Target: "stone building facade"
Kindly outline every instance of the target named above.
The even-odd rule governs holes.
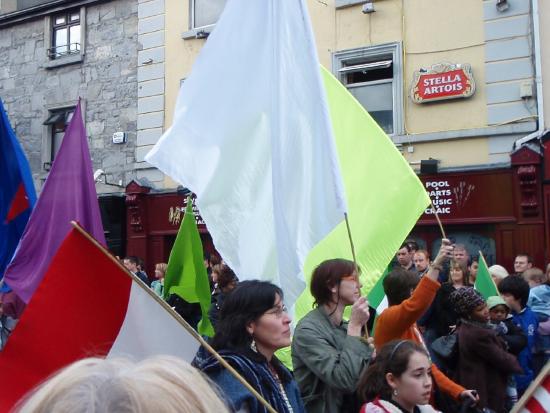
[[[124,187],[136,177],[136,161],[138,77],[138,0],[99,1],[95,0],[65,1],[53,0],[3,0],[0,4],[0,97],[3,101],[12,125],[29,160],[36,188],[40,191],[63,136],[63,132],[80,97],[94,170],[106,234],[116,252],[123,253],[125,241],[124,229],[125,225]]]

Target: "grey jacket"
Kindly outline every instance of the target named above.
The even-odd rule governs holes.
[[[292,359],[295,378],[299,386],[306,409],[309,413],[336,413],[341,411],[344,395],[352,395],[356,390],[359,378],[364,369],[368,366],[372,350],[360,337],[347,336],[347,321],[338,326],[334,326],[322,307],[318,307],[307,314],[297,325],[292,342]]]

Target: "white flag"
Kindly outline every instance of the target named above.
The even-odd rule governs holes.
[[[147,156],[146,160],[195,193],[200,212],[205,221],[216,248],[241,280],[258,278],[271,281],[282,287],[287,303],[292,305],[305,286],[302,270],[305,258],[313,246],[330,232],[343,218],[345,199],[314,38],[304,0],[283,1],[279,0],[230,0],[181,89],[175,109],[174,122]]]

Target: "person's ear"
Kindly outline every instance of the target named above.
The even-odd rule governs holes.
[[[393,375],[394,374],[390,372],[385,375],[386,383],[387,381],[388,385],[392,388],[392,391],[396,389],[397,389],[398,385],[396,377]]]
[[[246,329],[248,333],[252,336],[255,335],[253,334],[256,327],[256,323],[252,321],[246,325]]]

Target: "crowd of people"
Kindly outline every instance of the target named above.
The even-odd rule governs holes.
[[[210,345],[279,413],[327,412],[393,413],[480,411],[501,413],[509,411],[550,357],[550,284],[548,273],[534,267],[528,254],[518,254],[511,275],[501,265],[492,265],[489,270],[500,294],[485,299],[474,287],[478,268],[478,261],[471,258],[465,246],[443,239],[434,260],[414,242],[405,242],[397,252],[395,266],[382,281],[389,307],[376,315],[361,291],[361,272],[353,262],[345,259],[330,259],[317,266],[310,279],[310,291],[314,301],[314,308],[299,321],[291,335],[291,320],[284,303],[284,292],[274,284],[256,280],[239,282],[234,272],[215,255],[205,260],[211,284],[212,302],[209,316],[216,331]],[[22,400],[18,408],[22,412],[63,411],[159,411],[204,412],[208,411],[267,412],[266,406],[212,355],[201,349],[192,367],[182,361],[157,358],[135,364],[124,360],[87,359],[68,367]],[[125,267],[141,278],[160,296],[164,296],[163,285],[166,263],[155,265],[155,280],[150,282],[138,257],[127,257],[123,260]],[[195,327],[201,314],[191,310],[192,304],[186,303],[177,311]],[[292,370],[277,359],[277,350],[291,346]]]

